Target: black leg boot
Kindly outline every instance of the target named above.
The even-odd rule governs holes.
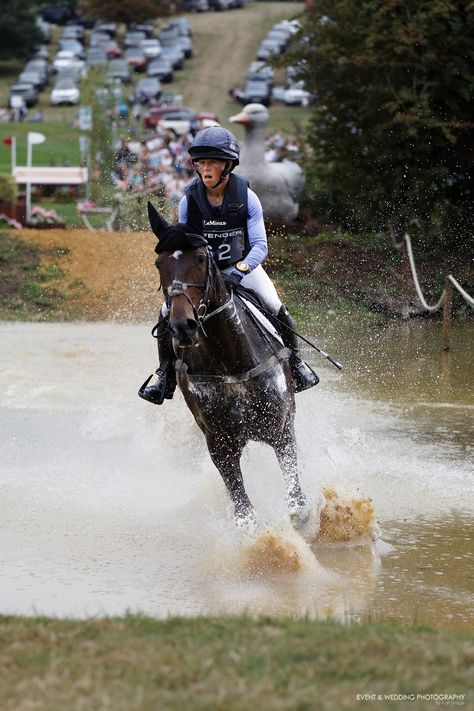
[[[297,338],[296,334],[293,332],[295,328],[295,324],[286,306],[282,305],[277,317],[276,324],[285,346],[291,350],[290,360],[290,364],[295,385],[296,393],[308,389],[319,383],[319,378],[316,374],[302,359],[298,349]]]
[[[176,374],[174,366],[175,355],[173,349],[171,335],[168,328],[169,322],[169,317],[160,317],[156,330],[156,334],[158,349],[159,361],[160,365],[154,374],[150,375],[138,391],[138,395],[142,398],[154,404],[161,405],[165,399],[172,399],[176,386]],[[150,386],[149,383],[155,374],[157,379]]]

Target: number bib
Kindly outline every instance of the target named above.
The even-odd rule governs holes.
[[[225,195],[224,206],[219,215],[209,204],[202,181],[198,178],[190,185],[185,188],[188,204],[188,212],[187,221],[188,225],[204,236],[212,249],[213,255],[219,268],[224,269],[235,264],[243,259],[250,250],[247,232],[248,206],[248,182],[232,173],[229,177],[229,182]]]
[[[242,259],[245,254],[245,230],[241,227],[234,227],[230,228],[226,226],[219,227],[215,224],[217,220],[203,220],[203,232],[206,239],[211,247],[215,261],[220,269],[223,269],[234,264]]]

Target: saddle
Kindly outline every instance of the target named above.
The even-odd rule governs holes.
[[[246,310],[251,314],[253,321],[264,338],[268,333],[284,346],[283,341],[276,318],[270,313],[267,307],[262,300],[258,293],[250,289],[238,287],[234,291],[234,295],[238,297]]]

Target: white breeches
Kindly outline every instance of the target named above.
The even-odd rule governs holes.
[[[248,274],[244,276],[241,282],[242,287],[250,289],[256,292],[260,297],[262,301],[273,314],[277,316],[282,304],[275,287],[272,281],[261,265],[259,265]],[[233,267],[222,270],[224,273],[230,273]]]
[[[261,297],[262,301],[275,316],[277,316],[282,305],[275,287],[273,283],[261,265],[259,265],[248,274],[244,276],[241,282],[242,287],[250,289],[256,292]],[[164,317],[168,315],[168,309],[164,302],[160,313]],[[234,267],[229,267],[221,271],[224,273],[230,273]]]

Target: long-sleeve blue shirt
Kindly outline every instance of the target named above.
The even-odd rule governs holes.
[[[245,256],[245,261],[249,266],[251,270],[261,264],[266,257],[268,252],[268,246],[262,208],[260,201],[256,194],[248,187],[248,209],[247,230],[250,247],[250,251]],[[187,199],[184,195],[179,204],[179,208],[178,215],[180,223],[186,223],[188,211]]]

